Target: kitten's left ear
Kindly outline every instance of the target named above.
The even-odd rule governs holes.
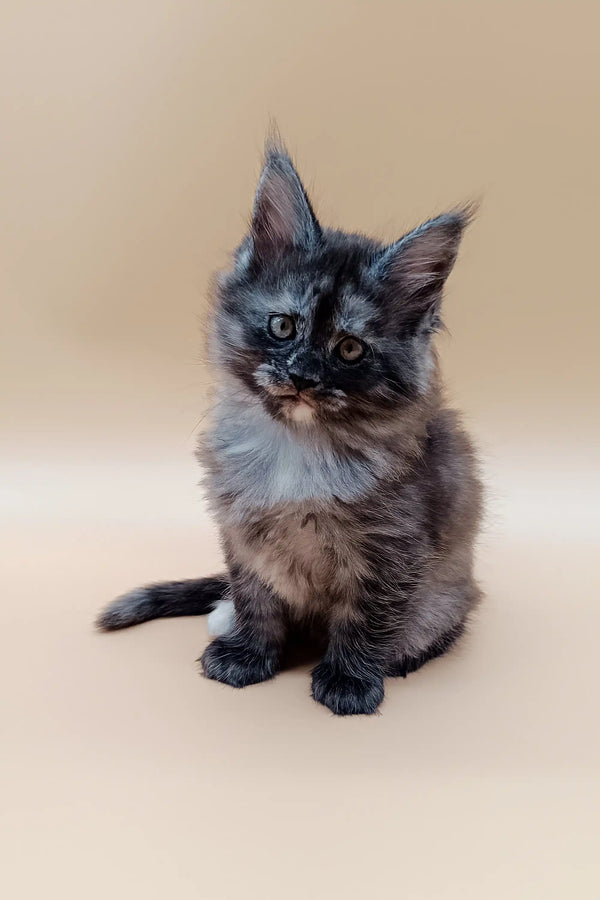
[[[454,264],[463,232],[474,216],[475,208],[465,207],[439,216],[418,227],[385,250],[376,262],[375,273],[397,302],[406,319],[416,324],[428,314],[432,320],[431,325],[435,329],[442,290]]]
[[[309,249],[319,238],[321,230],[305,190],[288,154],[279,143],[272,141],[267,144],[264,167],[260,177],[256,193],[250,234],[253,256],[266,261],[288,249]]]

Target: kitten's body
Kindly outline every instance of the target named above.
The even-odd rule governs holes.
[[[413,429],[406,444],[392,432],[385,435],[394,449],[375,447],[369,458],[374,436],[363,435],[366,459],[357,462],[352,453],[360,442],[355,434],[351,447],[314,445],[309,429],[299,429],[294,438],[296,452],[289,458],[287,426],[276,424],[272,432],[258,409],[252,411],[252,418],[228,441],[222,436],[232,415],[242,423],[247,409],[239,409],[237,403],[226,400],[217,406],[214,430],[208,435],[202,455],[208,471],[207,486],[226,547],[235,561],[274,590],[292,621],[318,617],[326,627],[331,623],[360,618],[363,589],[368,582],[370,601],[375,593],[392,630],[386,660],[388,669],[425,653],[441,636],[458,632],[479,596],[472,574],[472,545],[478,522],[479,492],[470,445],[453,412],[441,410],[424,418],[421,440],[415,441]],[[408,594],[403,603],[397,603],[399,585],[408,585]],[[375,604],[367,612],[370,617],[378,616]]]
[[[313,696],[339,714],[373,712],[382,699],[385,675],[404,675],[446,650],[459,635],[480,594],[473,578],[473,546],[480,514],[480,493],[472,448],[454,413],[444,409],[431,333],[438,323],[441,288],[452,265],[465,218],[454,213],[418,230],[390,251],[364,238],[321,230],[288,158],[275,150],[261,178],[251,237],[241,247],[232,270],[221,279],[211,334],[212,358],[223,375],[212,423],[201,448],[208,494],[222,537],[229,572],[221,578],[152,586],[115,601],[99,621],[103,628],[119,627],[158,616],[213,611],[214,630],[222,635],[206,649],[202,660],[205,675],[238,687],[268,678],[277,672],[286,635],[297,623],[309,622],[327,638],[327,653],[313,673]],[[267,320],[289,329],[294,332],[278,343],[261,332]],[[356,366],[331,355],[347,340],[347,355],[361,353]]]

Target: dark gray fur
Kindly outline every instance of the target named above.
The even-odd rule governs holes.
[[[239,687],[271,678],[278,671],[286,638],[295,625],[310,622],[323,637],[327,648],[312,677],[312,696],[338,714],[374,713],[384,697],[384,676],[405,675],[447,650],[461,633],[481,594],[473,578],[473,548],[480,518],[481,494],[472,446],[455,413],[445,408],[432,335],[440,326],[441,293],[470,214],[462,208],[432,219],[388,247],[365,237],[321,228],[290,159],[280,146],[270,145],[257,191],[251,228],[229,268],[217,281],[209,340],[212,360],[220,376],[213,422],[200,448],[209,499],[222,536],[228,571],[220,578],[149,586],[117,600],[99,618],[100,628],[122,627],[159,616],[205,613],[223,599],[232,598],[236,615],[229,631],[209,644],[201,659],[205,676]],[[276,314],[294,318],[295,335],[286,341],[270,335],[269,319]],[[353,363],[341,358],[340,340],[349,335],[361,340],[364,356]]]

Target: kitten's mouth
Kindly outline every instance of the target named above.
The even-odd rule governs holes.
[[[342,391],[334,391],[327,394],[309,389],[298,391],[291,389],[291,386],[270,384],[264,387],[268,396],[267,405],[272,415],[278,418],[282,417],[289,421],[306,424],[313,423],[317,417],[322,421],[323,416],[334,416],[341,411],[345,404],[345,397]]]
[[[279,399],[283,400],[287,405],[294,406],[306,406],[312,409],[317,408],[317,402],[315,398],[303,393],[287,393],[279,396]]]
[[[312,421],[318,406],[317,399],[303,392],[286,392],[277,394],[277,400],[281,411],[285,418],[296,423],[308,423]]]
[[[279,400],[286,400],[292,403],[306,403],[307,406],[316,406],[315,400],[311,397],[307,397],[306,394],[279,394]]]
[[[284,390],[270,388],[269,392],[274,399],[281,402],[287,406],[304,405],[314,409],[319,404],[313,394],[306,391]]]
[[[275,418],[287,420],[299,424],[309,424],[318,419],[322,420],[323,416],[335,416],[345,406],[345,396],[341,390],[326,392],[311,389],[295,390],[292,385],[267,381],[257,380],[263,392],[263,400],[268,410]]]

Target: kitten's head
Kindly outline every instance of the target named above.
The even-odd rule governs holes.
[[[443,286],[452,268],[469,214],[465,209],[450,212],[427,222],[389,246],[362,236],[321,228],[302,184],[286,152],[278,146],[270,146],[258,185],[250,231],[236,252],[233,268],[219,278],[211,347],[218,363],[236,379],[239,388],[259,398],[272,416],[291,425],[306,427],[320,423],[369,421],[410,405],[429,392],[434,364],[431,336],[440,325],[440,305]]]

